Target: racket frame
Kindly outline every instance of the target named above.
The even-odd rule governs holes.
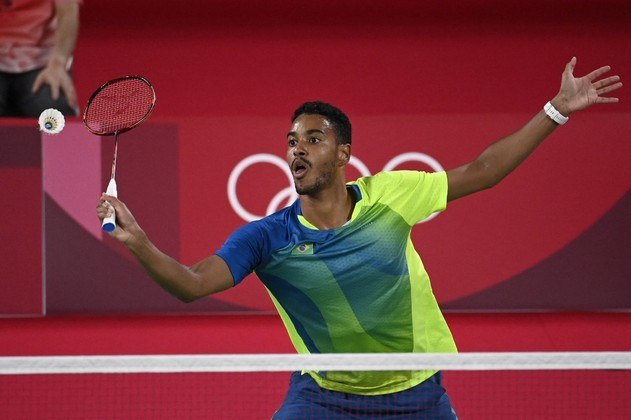
[[[109,80],[96,89],[90,97],[84,110],[83,119],[84,124],[89,131],[95,135],[104,136],[117,135],[129,131],[143,123],[150,115],[155,107],[156,99],[155,91],[152,84],[144,77],[135,75],[129,75]],[[153,97],[151,104],[145,115],[139,120],[131,126],[115,131],[96,130],[90,127],[87,120],[89,110],[93,100],[97,97],[98,94],[107,87],[130,79],[139,80],[143,81],[151,90]]]

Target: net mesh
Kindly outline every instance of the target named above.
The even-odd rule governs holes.
[[[31,358],[0,358],[0,418],[15,419],[142,419],[269,419],[282,403],[288,388],[290,372],[298,368],[326,370],[362,370],[409,369],[412,365],[416,370],[431,369],[442,365],[443,383],[460,419],[576,419],[631,418],[631,404],[628,397],[631,386],[631,353],[577,353],[527,354],[490,353],[485,354],[435,355],[313,355],[322,357],[283,355],[57,357]],[[370,411],[371,398],[366,396],[364,411]]]
[[[126,131],[136,126],[146,119],[153,108],[155,101],[155,94],[153,88],[144,78],[136,77],[125,77],[107,83],[96,92],[87,105],[84,115],[84,121],[88,129],[95,134],[104,135],[109,135]]]

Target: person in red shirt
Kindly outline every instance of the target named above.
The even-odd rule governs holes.
[[[0,117],[36,117],[46,108],[55,108],[67,116],[78,115],[77,96],[71,75],[72,59],[77,39],[79,27],[79,7],[82,0],[0,0]]]

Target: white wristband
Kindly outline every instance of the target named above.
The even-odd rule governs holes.
[[[564,124],[568,121],[569,117],[567,117],[561,114],[551,103],[552,102],[547,102],[543,109],[547,116],[555,122],[560,125]]]

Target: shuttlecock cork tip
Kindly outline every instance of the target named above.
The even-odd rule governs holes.
[[[57,134],[62,131],[65,125],[65,120],[63,115],[60,111],[50,108],[45,110],[40,114],[38,122],[40,130],[45,133],[50,134]]]

